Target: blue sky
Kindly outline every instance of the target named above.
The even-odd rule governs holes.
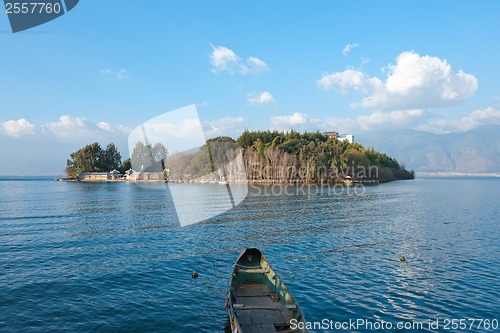
[[[398,129],[416,129],[439,133],[466,131],[483,125],[500,123],[500,51],[500,3],[496,1],[246,1],[145,1],[85,0],[64,16],[28,31],[12,34],[6,14],[0,14],[0,133],[1,153],[13,162],[2,164],[0,174],[30,173],[35,164],[39,173],[61,173],[69,153],[95,140],[105,144],[114,140],[127,155],[126,139],[131,130],[141,123],[168,111],[195,103],[208,136],[227,135],[235,137],[244,129],[336,130],[345,134]]]

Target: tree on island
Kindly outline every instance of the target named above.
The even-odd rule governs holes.
[[[131,159],[131,165],[134,169],[138,171],[155,172],[163,172],[165,168],[165,161],[167,157],[168,152],[164,145],[160,143],[157,143],[153,145],[149,144],[145,144],[141,142],[137,142],[132,152]]]
[[[267,131],[251,131],[247,130],[235,141],[242,150],[247,180],[253,182],[273,183],[298,182],[334,182],[349,179],[356,181],[364,181],[368,180],[386,182],[398,179],[414,179],[414,173],[405,169],[397,160],[377,151],[372,148],[365,148],[358,143],[351,143],[316,132],[311,133],[307,132],[301,133],[293,130],[289,132]],[[189,158],[179,159],[177,168],[178,172],[174,172],[171,177],[185,180],[196,179],[206,174],[209,161],[231,161],[224,156],[224,150],[229,157],[236,149],[222,145],[210,157],[206,152],[211,143],[235,142],[229,137],[220,137],[209,141],[199,151]]]
[[[65,170],[68,177],[73,178],[77,176],[81,172],[105,172],[121,168],[122,165],[121,160],[121,154],[113,143],[107,145],[106,149],[102,149],[99,143],[95,142],[84,147],[72,153],[67,161],[67,166]]]

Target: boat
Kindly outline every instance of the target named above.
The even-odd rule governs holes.
[[[285,333],[306,332],[304,316],[292,294],[272,268],[262,253],[257,248],[247,248],[241,253],[236,262],[230,278],[229,289],[226,304],[229,314],[229,324],[232,333],[273,333],[278,332]]]

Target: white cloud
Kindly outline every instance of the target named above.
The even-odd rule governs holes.
[[[243,130],[243,126],[245,123],[245,119],[242,117],[225,117],[217,120],[204,122],[203,126],[206,133],[207,137],[210,137],[226,135],[231,136],[231,135],[235,136],[239,136]]]
[[[129,78],[130,71],[126,69],[120,69],[117,71],[116,78],[120,80]]]
[[[23,118],[16,120],[11,120],[0,123],[0,133],[6,136],[21,138],[28,136],[43,138],[55,138],[65,140],[76,141],[90,139],[94,137],[99,138],[103,136],[122,135],[127,135],[132,129],[121,125],[112,125],[106,122],[101,122],[93,123],[82,117],[73,117],[66,115],[62,115],[57,121],[41,124],[34,124]]]
[[[262,74],[268,71],[269,71],[269,66],[264,62],[260,59],[255,57],[250,57],[246,60],[246,64],[242,64],[240,67],[240,73],[243,75],[249,74],[258,75]]]
[[[448,119],[439,119],[419,126],[419,129],[436,133],[462,132],[472,130],[479,127],[487,125],[500,125],[500,112],[491,107],[489,107],[483,110],[476,110],[468,115],[456,120]]]
[[[326,131],[335,131],[341,133],[357,133],[359,130],[359,125],[355,119],[349,118],[337,118],[331,117],[333,118],[328,118],[323,120],[321,124],[322,124],[321,130]]]
[[[270,119],[271,129],[284,130],[294,129],[298,130],[317,131],[327,131],[332,130],[342,133],[353,133],[380,131],[403,129],[415,129],[439,134],[455,132],[463,132],[468,131],[488,125],[500,125],[500,111],[490,107],[483,110],[477,110],[459,119],[435,119],[436,115],[428,110],[420,109],[402,110],[398,110],[387,112],[377,111],[367,115],[363,115],[353,118],[339,118],[333,117],[322,119],[316,119],[302,113],[294,113],[294,115],[273,117]]]
[[[351,50],[357,47],[359,47],[359,44],[355,43],[353,44],[347,44],[342,51],[343,55],[346,56],[349,54]]]
[[[400,110],[388,112],[382,112],[378,111],[370,115],[366,116],[366,115],[357,117],[356,122],[360,130],[368,131],[375,130],[389,129],[393,130],[396,129],[411,128],[429,118],[430,114],[429,112],[421,109],[413,109],[411,110]]]
[[[349,69],[343,72],[338,72],[330,74],[325,73],[321,79],[317,81],[317,85],[328,91],[334,89],[342,94],[346,94],[351,91],[354,91],[362,93],[367,93],[383,85],[379,78],[371,78],[360,71]]]
[[[47,137],[53,137],[59,140],[67,140],[73,142],[82,142],[86,140],[92,140],[97,141],[116,136],[120,136],[127,135],[131,130],[130,128],[119,125],[115,126],[105,122],[93,123],[82,117],[73,117],[66,115],[62,115],[57,122],[51,122],[41,125],[37,125],[42,133]]]
[[[117,79],[119,80],[128,79],[129,77],[130,71],[126,69],[119,69],[116,71],[115,71],[111,69],[102,69],[100,70],[101,74],[109,76],[113,76]]]
[[[85,136],[85,137],[91,134],[92,130],[95,130],[98,126],[89,122],[84,118],[78,117],[73,117],[66,115],[62,115],[57,122],[50,122],[41,126],[45,132],[48,131],[52,134],[58,137],[63,138],[71,138]]]
[[[309,116],[303,113],[296,112],[291,115],[285,116],[275,116],[271,118],[271,124],[278,127],[289,126],[303,125],[309,122]]]
[[[352,107],[372,108],[377,110],[386,111],[420,109],[452,105],[461,102],[474,94],[478,85],[477,80],[472,74],[467,74],[460,70],[456,74],[447,62],[437,57],[421,56],[414,52],[403,52],[397,57],[395,65],[388,65],[386,69],[388,73],[387,79],[383,81],[375,77],[370,77],[365,73],[349,69],[343,72],[338,72],[324,75],[316,84],[327,90],[335,89],[343,93],[351,91],[369,94],[358,103],[352,103]]]
[[[216,73],[225,72],[232,74],[238,73],[242,75],[252,74],[253,75],[259,75],[269,71],[269,66],[259,58],[251,56],[246,59],[246,61],[242,61],[240,57],[232,50],[223,46],[212,46],[212,52],[210,55],[210,62],[212,66],[212,72]]]
[[[430,119],[431,115],[429,111],[418,109],[413,110],[401,110],[389,112],[382,112],[378,111],[368,115],[364,115],[353,118],[339,118],[333,117],[322,119],[313,118],[303,113],[295,113],[291,115],[273,117],[270,119],[271,129],[284,130],[297,129],[295,130],[320,131],[328,131],[333,130],[342,133],[353,133],[411,128],[415,128],[421,124],[426,122]]]
[[[27,120],[23,118],[16,120],[11,120],[4,122],[0,123],[0,132],[5,135],[18,138],[27,136],[35,134],[35,126]]]
[[[230,49],[226,47],[220,46],[212,46],[213,51],[210,56],[210,61],[213,67],[212,71],[215,73],[220,73],[218,72],[226,71],[230,73],[234,73],[238,68],[238,63],[240,62],[240,58]]]
[[[272,94],[267,91],[262,91],[264,92],[257,93],[253,93],[247,94],[247,102],[250,104],[254,105],[271,104],[275,104],[275,100]]]
[[[25,174],[43,174],[62,175],[68,158],[71,152],[75,151],[92,142],[99,142],[103,147],[111,142],[115,143],[121,152],[124,159],[127,155],[126,145],[128,133],[132,130],[124,126],[110,124],[106,122],[91,122],[83,118],[64,115],[56,121],[39,124],[33,123],[26,119],[12,120],[0,123],[0,149],[3,156],[8,156],[0,168],[2,174],[20,175]]]
[[[111,129],[111,127],[109,123],[104,122],[100,122],[96,124],[100,129],[110,131]]]

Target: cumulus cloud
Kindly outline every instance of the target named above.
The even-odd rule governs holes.
[[[357,47],[359,47],[360,46],[356,43],[352,44],[347,44],[342,51],[343,55],[346,56],[350,53],[351,50]]]
[[[325,73],[321,79],[317,81],[317,85],[327,91],[334,89],[335,90],[344,95],[351,91],[362,93],[367,93],[374,90],[384,85],[379,78],[371,78],[360,71],[349,69],[348,70],[329,74]]]
[[[471,130],[487,125],[500,125],[500,112],[491,107],[489,107],[483,110],[477,110],[459,119],[439,119],[420,125],[419,129],[431,132],[438,133],[463,132]]]
[[[71,139],[77,137],[86,137],[90,136],[92,132],[99,129],[97,125],[91,123],[84,118],[78,117],[73,117],[66,115],[62,115],[57,122],[50,122],[42,126],[43,130],[47,133],[52,134],[58,137],[66,139]]]
[[[226,47],[222,46],[212,46],[212,52],[210,56],[210,61],[212,65],[212,71],[215,73],[226,71],[230,73],[236,72],[241,59],[230,49]]]
[[[341,133],[357,133],[359,130],[359,125],[355,119],[351,118],[342,118],[330,117],[322,121],[322,125],[321,130],[330,131],[332,130]]]
[[[230,135],[239,136],[243,130],[243,127],[245,123],[245,119],[242,117],[225,117],[217,120],[209,121],[204,122],[203,126],[207,137],[211,137],[225,135],[232,136]]]
[[[491,107],[481,110],[477,110],[459,119],[436,119],[436,114],[424,109],[398,110],[388,112],[376,111],[370,114],[349,118],[332,117],[321,119],[312,118],[306,114],[297,112],[291,115],[273,117],[270,119],[271,129],[284,130],[289,130],[291,129],[313,131],[327,131],[334,130],[340,133],[354,133],[380,131],[403,129],[415,129],[439,134],[455,132],[465,132],[488,125],[500,125],[500,111]]]
[[[44,124],[34,124],[23,118],[16,120],[11,120],[0,123],[0,133],[6,136],[21,138],[29,136],[42,138],[56,138],[65,140],[76,141],[85,140],[95,138],[99,138],[105,135],[111,136],[115,134],[126,135],[132,130],[128,127],[120,125],[112,125],[106,122],[101,122],[93,123],[82,117],[75,117],[63,115],[59,117],[58,121],[48,122]]]
[[[296,112],[291,115],[277,116],[272,117],[271,120],[271,125],[276,126],[281,128],[284,127],[290,126],[292,127],[298,125],[303,125],[309,122],[309,116],[303,113]]]
[[[262,91],[264,92],[257,93],[253,93],[247,94],[247,102],[252,105],[273,104],[275,104],[275,100],[272,94],[267,91]]]
[[[210,55],[210,62],[212,66],[212,72],[216,73],[225,72],[232,74],[238,73],[242,75],[252,74],[253,75],[259,75],[269,71],[269,66],[259,58],[251,56],[244,61],[232,50],[223,46],[212,46],[212,52]]]
[[[35,132],[35,126],[27,120],[23,118],[16,120],[11,120],[0,123],[0,132],[5,135],[17,138],[33,135]]]
[[[332,117],[321,119],[311,117],[306,114],[297,112],[291,115],[283,116],[278,116],[270,118],[271,129],[284,130],[289,130],[291,129],[313,131],[327,131],[334,130],[340,133],[354,133],[384,130],[389,130],[411,128],[415,128],[421,124],[427,122],[432,116],[431,112],[421,109],[416,109],[412,110],[400,110],[388,112],[382,112],[378,111],[368,115],[363,115],[353,118],[344,118]]]
[[[262,74],[268,71],[269,71],[269,66],[264,62],[260,59],[255,57],[249,57],[244,64],[241,64],[240,69],[240,73],[243,75],[249,74],[258,75]]]
[[[361,130],[366,131],[388,129],[395,129],[412,128],[424,121],[426,121],[431,115],[429,111],[418,109],[414,109],[410,110],[399,110],[388,112],[382,112],[378,111],[370,115],[365,115],[357,117],[356,120],[357,127]]]
[[[343,93],[354,91],[369,95],[360,101],[350,106],[355,107],[370,108],[385,111],[420,109],[453,105],[466,99],[474,94],[478,86],[477,80],[473,75],[465,73],[461,70],[454,72],[446,60],[429,56],[421,56],[414,52],[403,52],[397,57],[395,66],[390,64],[386,67],[387,79],[383,81],[375,77],[371,77],[364,73],[349,69],[343,72],[338,72],[324,75],[316,84],[327,90],[335,89]]]

